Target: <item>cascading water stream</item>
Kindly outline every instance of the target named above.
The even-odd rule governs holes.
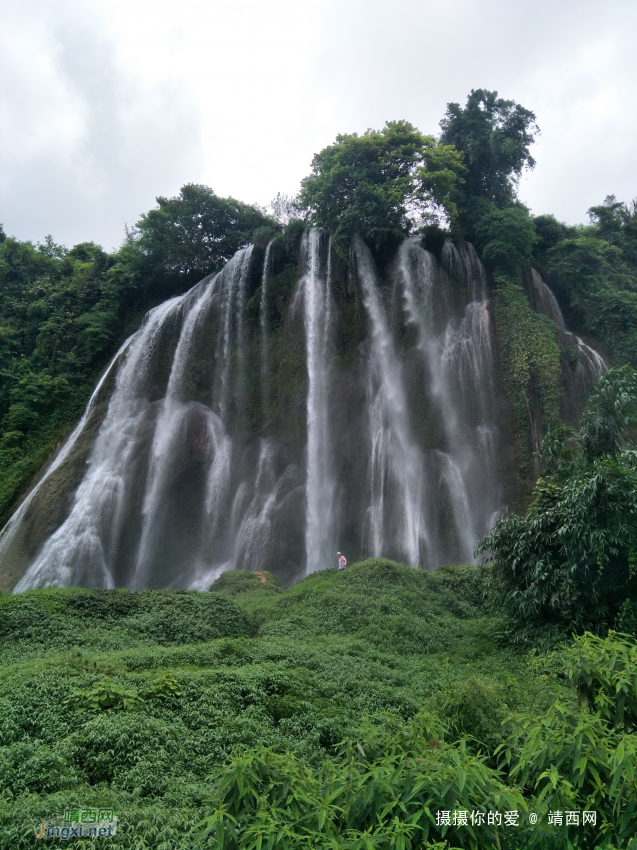
[[[216,277],[207,284],[200,297],[192,306],[184,320],[173,360],[167,388],[155,429],[148,476],[142,510],[142,529],[132,587],[138,589],[143,588],[147,584],[152,552],[152,539],[162,495],[170,468],[173,443],[179,439],[184,408],[181,398],[186,367],[195,330],[198,320],[209,303],[215,291]]]
[[[334,502],[335,486],[331,466],[331,452],[328,407],[328,352],[330,325],[331,299],[330,293],[331,241],[328,245],[327,271],[325,277],[320,274],[321,244],[321,233],[313,228],[304,240],[303,249],[307,257],[307,270],[302,281],[304,301],[304,323],[306,338],[308,385],[307,402],[307,476],[306,491],[307,513],[305,538],[306,542],[306,574],[325,568],[330,564],[330,545],[333,541]]]
[[[582,381],[591,385],[601,377],[609,369],[599,353],[586,344],[581,338],[567,330],[562,312],[553,293],[536,270],[532,268],[531,277],[537,308],[553,319],[558,327],[560,333],[567,337],[572,344],[576,345],[579,350],[579,357],[577,365],[578,376]]]
[[[422,511],[425,481],[422,455],[411,433],[407,404],[400,365],[381,302],[372,261],[367,248],[357,239],[354,247],[358,272],[363,292],[363,301],[371,324],[371,346],[368,390],[369,408],[370,474],[370,504],[368,510],[367,536],[375,556],[381,555],[386,544],[386,528],[387,520],[386,501],[388,488],[393,484],[394,498],[400,502],[400,534],[396,542],[407,562],[414,566],[426,561],[430,545]]]
[[[235,327],[238,346],[239,374],[237,382],[240,392],[243,361],[243,305],[245,298],[245,287],[251,252],[251,247],[237,253],[224,269],[209,282],[199,298],[191,307],[184,320],[172,364],[168,385],[154,434],[149,473],[142,510],[142,529],[132,584],[133,588],[142,588],[148,584],[153,561],[153,552],[157,541],[156,524],[161,523],[167,485],[176,448],[181,441],[190,407],[183,400],[185,378],[199,326],[219,290],[224,298],[224,353],[220,408],[227,403],[227,388],[229,383],[232,308],[235,307]],[[218,511],[213,510],[223,503],[223,495],[227,487],[230,468],[231,441],[227,436],[226,423],[209,408],[201,412],[205,420],[205,438],[214,451],[208,486],[208,529],[216,532],[218,524]]]
[[[266,247],[261,282],[260,311],[261,345],[261,371],[262,393],[262,411],[264,416],[267,416],[270,402],[268,357],[269,351],[268,344],[269,330],[267,313],[268,305],[267,297],[268,297],[267,289],[272,241],[269,241]]]
[[[217,411],[222,422],[226,422],[228,399],[230,393],[231,357],[231,345],[234,329],[239,342],[239,351],[238,358],[241,365],[243,361],[242,339],[243,333],[243,308],[245,297],[245,284],[252,252],[252,245],[246,249],[242,249],[234,256],[224,271],[228,271],[227,278],[228,283],[223,287],[223,312],[222,327],[217,346],[217,360],[223,364],[220,377],[220,390]],[[233,305],[235,309],[235,313],[233,318]],[[240,372],[239,381],[242,376]]]
[[[210,417],[207,434],[212,458],[207,477],[204,502],[205,522],[202,537],[202,559],[221,529],[224,519],[223,512],[229,496],[233,448],[228,413],[229,382],[231,371],[232,316],[233,299],[236,295],[235,314],[235,325],[238,354],[239,373],[237,383],[237,395],[241,396],[243,388],[244,348],[243,314],[246,285],[252,251],[251,246],[237,254],[222,273],[224,286],[222,292],[223,314],[222,347],[217,346],[217,359],[216,368],[221,370],[220,397],[216,412]],[[228,568],[232,567],[235,557],[233,552],[226,564]],[[237,264],[230,267],[235,259]]]
[[[127,481],[148,411],[146,388],[147,369],[165,321],[177,314],[191,294],[167,302],[151,311],[142,327],[127,345],[125,357],[105,419],[100,429],[88,463],[88,470],[75,494],[73,506],[67,519],[46,542],[41,552],[15,588],[16,592],[39,586],[65,586],[71,584],[114,587],[112,555],[116,549],[125,515]],[[72,449],[72,439],[66,451]]]
[[[405,240],[399,251],[398,264],[407,319],[417,330],[417,347],[425,363],[429,377],[431,403],[438,408],[438,417],[444,437],[444,448],[435,453],[436,463],[428,469],[430,475],[439,476],[451,509],[458,545],[456,557],[471,563],[479,537],[487,531],[490,518],[497,509],[499,496],[494,465],[494,392],[490,321],[486,298],[486,283],[469,254],[453,247],[446,252],[452,266],[460,269],[470,298],[483,298],[469,302],[461,316],[454,310],[448,287],[439,277],[437,265],[433,256],[422,248],[418,239]],[[471,497],[471,481],[480,476],[486,492],[477,492]],[[435,327],[436,312],[442,329]]]
[[[264,555],[267,551],[268,537],[271,531],[272,515],[275,509],[280,492],[280,480],[277,481],[274,469],[273,448],[266,439],[260,441],[259,455],[253,496],[241,521],[238,525],[236,541],[234,564],[247,564],[254,572],[266,568]],[[239,502],[247,485],[243,483],[239,489],[235,501]]]
[[[135,336],[131,336],[125,341],[111,361],[97,385],[78,424],[59,451],[38,483],[22,502],[0,533],[0,560],[13,542],[23,520],[41,489],[54,473],[67,459],[85,430],[93,412],[104,385],[110,377],[115,366],[128,349]]]

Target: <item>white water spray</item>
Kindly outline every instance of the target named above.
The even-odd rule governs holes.
[[[328,375],[328,355],[330,324],[330,257],[331,245],[328,245],[328,267],[325,275],[321,275],[320,264],[320,231],[312,229],[304,240],[304,250],[307,256],[307,270],[302,281],[304,300],[304,323],[306,336],[308,381],[307,406],[307,476],[306,493],[307,507],[306,530],[306,574],[328,567],[332,559],[329,553],[333,549],[334,503],[335,486],[331,466],[331,452],[328,405],[329,398]]]
[[[425,481],[422,455],[411,433],[408,408],[400,365],[381,302],[370,252],[360,241],[355,241],[355,255],[363,292],[363,299],[371,324],[371,344],[368,392],[370,415],[369,419],[370,463],[370,502],[366,537],[372,545],[375,557],[381,555],[386,544],[395,542],[387,539],[386,491],[391,485],[393,496],[400,506],[397,544],[408,563],[415,567],[426,560],[430,543],[422,512]]]

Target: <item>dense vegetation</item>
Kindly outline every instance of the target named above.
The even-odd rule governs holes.
[[[551,429],[543,441],[540,454],[545,474],[537,481],[526,517],[511,514],[500,521],[479,546],[493,558],[495,573],[493,591],[510,611],[517,626],[529,628],[556,623],[579,630],[603,630],[614,624],[635,630],[637,610],[637,456],[632,438],[637,424],[637,373],[629,366],[614,369],[601,378],[591,394],[578,432],[563,425]]]
[[[637,713],[634,643],[614,633],[604,640],[584,635],[569,649],[541,656],[512,654],[498,639],[503,624],[482,600],[488,572],[474,567],[444,568],[430,574],[379,559],[314,575],[284,592],[271,575],[264,585],[252,573],[226,573],[208,593],[50,590],[0,597],[0,848],[14,850],[37,846],[33,825],[57,821],[64,807],[111,806],[119,819],[118,836],[108,841],[112,848],[377,848],[567,848],[626,847],[637,826],[634,773]],[[548,824],[549,811],[597,811],[596,827]],[[506,812],[518,811],[518,827],[503,825]],[[457,811],[468,812],[468,826],[452,822]],[[488,822],[488,812],[501,812],[501,824]]]
[[[608,196],[603,204],[590,208],[589,213],[591,222],[588,226],[568,227],[559,223],[552,216],[540,216],[535,219],[537,239],[532,260],[547,274],[558,297],[566,307],[569,320],[576,329],[596,336],[616,364],[627,363],[637,367],[637,203],[618,202],[614,196]]]

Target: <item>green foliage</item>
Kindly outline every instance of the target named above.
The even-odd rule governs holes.
[[[502,749],[502,766],[508,769],[511,781],[518,783],[531,798],[528,805],[540,814],[550,811],[597,811],[596,837],[582,835],[580,846],[590,848],[609,846],[610,842],[625,846],[637,829],[637,785],[635,781],[635,765],[637,761],[637,736],[622,734],[608,725],[599,714],[582,711],[573,700],[555,702],[542,717],[528,712],[514,716],[515,729]],[[535,832],[539,847],[564,846],[546,825]]]
[[[395,848],[428,847],[430,841],[448,840],[455,846],[476,848],[500,841],[502,846],[510,846],[495,826],[437,826],[435,813],[441,810],[487,811],[498,806],[525,812],[525,802],[515,789],[505,787],[497,773],[486,766],[483,759],[470,753],[463,741],[455,746],[442,745],[436,736],[439,725],[424,715],[418,715],[406,726],[387,718],[385,728],[364,730],[360,739],[344,742],[338,759],[313,772],[290,753],[279,754],[265,748],[237,757],[215,777],[218,806],[201,824],[200,840],[207,836],[218,850],[260,847],[367,848]]]
[[[103,628],[109,627],[109,645],[141,645],[150,642],[165,646],[182,643],[194,643],[229,636],[250,635],[253,629],[244,612],[229,598],[216,594],[200,594],[193,591],[145,591],[141,593],[111,590],[50,589],[45,591],[30,591],[16,595],[0,596],[0,637],[5,653],[41,652],[44,647],[56,646],[58,651],[81,645],[98,647],[104,639]]]
[[[246,570],[230,570],[223,573],[213,584],[210,588],[211,591],[231,596],[248,593],[275,594],[280,593],[282,589],[279,581],[274,574],[268,571],[262,571],[257,573]]]
[[[93,683],[90,689],[74,691],[70,696],[65,699],[64,703],[74,709],[109,710],[123,710],[130,711],[142,706],[144,701],[139,695],[135,688],[128,689],[106,677]]]
[[[558,424],[559,418],[559,399],[561,388],[560,351],[557,340],[557,328],[549,318],[532,310],[521,286],[506,275],[495,274],[496,286],[493,301],[503,380],[512,407],[518,477],[521,484],[529,478],[531,453],[539,448],[533,426],[534,416],[534,403],[538,400],[543,422],[548,427]]]
[[[350,239],[357,234],[378,251],[393,245],[415,229],[431,220],[437,211],[445,210],[452,218],[456,212],[455,201],[464,170],[461,156],[450,146],[437,144],[433,137],[423,135],[406,121],[387,123],[381,131],[368,130],[365,134],[338,135],[336,142],[314,156],[311,175],[303,181],[299,202],[309,213],[311,223],[332,231],[336,249],[345,257]]]
[[[588,211],[594,228],[600,238],[620,248],[627,261],[634,265],[637,263],[637,199],[629,204],[617,201],[614,195],[609,195],[602,205],[594,206]]]
[[[143,706],[146,699],[162,699],[181,696],[182,693],[176,680],[170,672],[165,671],[163,675],[155,680],[140,693],[137,688],[126,688],[109,677],[94,681],[89,689],[76,689],[63,703],[74,709],[80,710],[87,709],[95,711],[106,710],[120,710],[131,711]]]
[[[453,146],[464,154],[464,161],[467,168],[465,192],[467,196],[483,198],[501,208],[508,206],[514,200],[517,183],[525,169],[534,167],[535,162],[528,150],[538,132],[534,113],[509,100],[498,98],[497,93],[479,89],[470,91],[464,110],[458,103],[449,103],[444,117],[440,123],[442,131],[441,143]]]
[[[524,207],[515,206],[501,210],[493,207],[480,218],[476,224],[475,231],[482,258],[488,268],[507,274],[519,276],[530,256],[536,238],[534,222]]]
[[[575,639],[574,645],[568,652],[566,658],[566,670],[569,680],[573,682],[581,699],[585,699],[592,713],[598,713],[608,724],[634,734],[637,730],[637,645],[634,639],[611,632],[604,639],[589,633]]]
[[[601,340],[616,364],[628,363],[637,366],[637,208],[634,202],[630,205],[617,202],[614,196],[609,196],[603,204],[590,209],[591,225],[587,227],[567,228],[552,220],[549,233],[541,242],[541,249],[534,259],[549,272],[552,285],[578,327]],[[546,222],[539,226],[547,231]]]
[[[431,574],[381,559],[372,559],[343,571],[327,570],[277,593],[264,593],[239,573],[227,579],[226,592],[205,593],[45,590],[0,599],[2,658],[0,672],[0,849],[11,850],[37,847],[32,825],[54,821],[67,806],[107,806],[116,809],[119,834],[108,841],[113,850],[196,847],[357,848],[499,848],[503,850],[588,850],[627,846],[634,829],[634,643],[615,634],[602,641],[587,635],[563,655],[528,659],[496,644],[498,621],[484,609],[485,571],[475,567],[442,568]],[[172,605],[174,636],[191,634],[191,608],[178,600],[193,598],[215,613],[220,633],[238,604],[259,628],[258,637],[219,637],[205,642],[160,644],[133,631],[133,622]],[[438,811],[519,811],[520,827],[438,825]],[[600,829],[547,827],[548,810],[598,809]],[[541,818],[534,827],[527,820],[532,811]]]
[[[499,750],[502,766],[507,768],[511,779],[536,796],[535,809],[596,811],[600,839],[628,842],[637,830],[637,787],[635,772],[637,761],[637,737],[635,733],[637,717],[637,646],[634,641],[611,632],[605,640],[588,633],[574,640],[574,645],[566,650],[564,658],[564,673],[575,686],[581,704],[576,703],[573,691],[556,701],[543,716],[526,711],[512,717],[513,728],[508,740]],[[585,699],[587,709],[580,706]],[[583,846],[598,846],[592,843]]]
[[[552,215],[540,215],[533,218],[536,235],[536,240],[533,247],[533,263],[544,275],[548,274],[547,257],[548,251],[564,240],[576,234],[577,228],[571,228],[559,221]]]
[[[545,438],[540,454],[545,464],[545,477],[538,480],[527,514],[524,518],[513,513],[497,523],[493,531],[482,540],[478,551],[490,553],[494,562],[493,585],[496,595],[522,624],[556,621],[570,624],[580,631],[586,628],[600,629],[612,623],[625,599],[637,599],[637,454],[629,447],[635,412],[637,375],[629,366],[611,371],[601,379],[589,399],[578,434],[562,427]]]
[[[583,452],[589,458],[611,457],[617,455],[622,448],[634,445],[633,433],[637,425],[637,372],[629,366],[615,368],[602,378],[593,389],[583,414],[579,436]]]
[[[504,722],[509,710],[508,703],[518,701],[515,692],[509,693],[506,686],[512,684],[506,680],[500,688],[493,687],[471,674],[466,679],[443,685],[428,702],[428,706],[435,714],[445,717],[449,734],[455,739],[467,739],[474,742],[474,747],[485,753],[492,753],[504,740]]]
[[[266,228],[268,236],[278,231],[277,223],[258,209],[231,198],[220,198],[208,187],[195,184],[184,185],[178,196],[173,198],[157,197],[158,208],[150,211],[140,219],[133,232],[133,245],[144,276],[167,277],[181,289],[193,284],[208,274],[217,270],[234,255],[239,248],[250,243],[255,233],[262,240]]]

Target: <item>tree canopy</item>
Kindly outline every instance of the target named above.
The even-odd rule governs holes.
[[[438,144],[433,137],[424,135],[406,121],[387,122],[382,131],[369,130],[361,136],[354,134],[337,136],[336,142],[315,155],[312,164],[312,172],[302,183],[300,205],[306,209],[311,224],[332,230],[336,247],[342,249],[354,235],[359,235],[377,250],[402,238],[442,213],[454,217],[456,210],[456,202],[464,171],[460,154],[451,146]]]
[[[133,244],[145,275],[166,276],[190,285],[226,263],[239,248],[249,243],[255,231],[264,227],[275,229],[279,226],[273,219],[257,208],[234,199],[218,197],[208,186],[188,184],[182,187],[178,196],[171,198],[157,197],[157,208],[146,213],[137,223],[131,234]]]
[[[465,108],[456,103],[449,103],[445,115],[440,123],[442,131],[441,144],[452,145],[463,154],[466,168],[465,189],[466,195],[485,199],[499,207],[505,207],[514,201],[518,182],[524,170],[535,166],[535,161],[530,153],[530,147],[539,131],[536,122],[534,113],[511,100],[500,99],[497,92],[478,88],[469,94]]]
[[[476,242],[481,251],[482,259],[489,268],[513,274],[520,274],[524,265],[530,257],[536,238],[534,223],[524,207],[513,206],[502,210],[492,205],[478,221],[475,226]]]

